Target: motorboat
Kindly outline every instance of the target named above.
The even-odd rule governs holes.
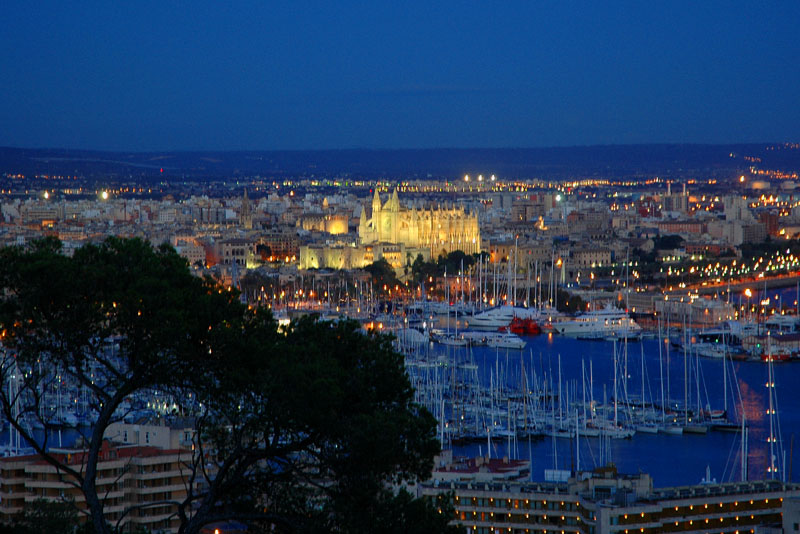
[[[525,341],[515,334],[509,333],[495,332],[497,333],[487,333],[485,337],[487,346],[495,348],[505,348],[519,350],[524,349],[526,345]]]
[[[600,340],[621,339],[639,339],[642,334],[642,329],[625,311],[610,306],[603,309],[584,313],[572,319],[559,322],[553,324],[554,331],[560,334],[581,339],[596,339]]]
[[[503,326],[498,329],[499,332],[510,332],[517,335],[525,335],[532,336],[540,334],[541,330],[536,321],[530,318],[523,319],[515,316],[507,326]]]
[[[470,328],[482,330],[487,330],[496,331],[502,327],[507,327],[511,322],[515,318],[536,320],[539,315],[538,311],[534,308],[528,308],[516,306],[505,305],[492,308],[471,316],[467,316],[467,322]]]

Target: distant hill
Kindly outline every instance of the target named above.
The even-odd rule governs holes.
[[[457,178],[466,174],[495,174],[504,179],[521,178],[557,179],[571,177],[605,176],[609,177],[640,176],[680,177],[685,176],[723,176],[742,171],[753,165],[761,169],[800,171],[800,149],[797,145],[764,143],[760,144],[724,145],[670,144],[488,149],[362,150],[276,151],[116,152],[56,149],[0,148],[0,173],[75,175],[87,177],[150,178],[183,176],[190,179],[217,178],[260,175],[266,177],[310,175],[397,179],[434,177]]]

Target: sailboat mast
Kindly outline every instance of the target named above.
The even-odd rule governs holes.
[[[744,411],[742,411],[742,416],[741,437],[742,441],[741,446],[741,456],[742,454],[741,463],[741,481],[746,483],[748,476],[748,453],[747,448],[748,444],[747,435],[746,417],[745,416]]]
[[[657,328],[658,332],[659,363],[659,372],[661,401],[662,417],[662,423],[664,422],[666,417],[665,413],[666,407],[665,403],[664,388],[663,362],[662,355],[662,347],[663,341],[661,335],[661,316],[659,315],[657,320],[658,320]]]
[[[618,391],[617,387],[618,363],[616,348],[616,341],[614,341],[613,346],[613,350],[614,354],[613,358],[614,374],[614,383],[613,381],[614,389],[613,393],[614,403],[614,425],[616,429],[618,426],[618,404],[617,400],[618,395],[617,391]]]

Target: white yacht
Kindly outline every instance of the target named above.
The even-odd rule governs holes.
[[[642,336],[642,328],[622,310],[609,306],[603,309],[587,312],[572,319],[559,322],[553,324],[553,329],[560,334],[581,339],[635,339]]]
[[[492,308],[471,316],[467,317],[468,326],[473,329],[495,331],[501,327],[508,326],[514,317],[522,319],[529,319],[536,320],[540,317],[537,309],[533,308],[527,308],[516,306],[504,305]]]
[[[515,334],[511,333],[487,333],[485,338],[487,346],[495,348],[505,348],[519,350],[524,349],[526,345],[525,341]]]

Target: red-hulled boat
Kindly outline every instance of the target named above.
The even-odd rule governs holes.
[[[761,354],[761,360],[765,362],[773,361],[774,362],[788,362],[797,359],[797,356],[794,354],[786,352],[775,352],[771,354],[765,352]]]
[[[541,329],[535,321],[529,318],[522,319],[518,317],[514,317],[507,327],[500,327],[499,332],[507,332],[509,331],[517,335],[524,335],[529,336],[541,334]]]

